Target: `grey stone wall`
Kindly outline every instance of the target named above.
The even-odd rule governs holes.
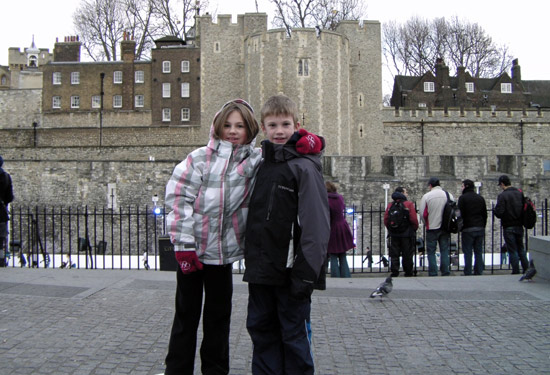
[[[32,128],[32,122],[41,122],[41,96],[42,90],[38,89],[16,89],[12,90],[0,90],[0,129],[27,128]]]

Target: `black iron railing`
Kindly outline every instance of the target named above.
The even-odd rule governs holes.
[[[126,207],[113,210],[105,208],[73,207],[25,207],[13,205],[11,209],[10,234],[8,245],[8,266],[15,267],[87,268],[92,269],[163,269],[163,257],[167,255],[160,243],[166,240],[165,213],[163,207],[154,214],[153,207]],[[355,238],[356,248],[348,252],[348,263],[353,273],[380,273],[388,271],[388,248],[389,240],[383,224],[384,205],[375,206],[351,206],[345,212]],[[510,266],[505,253],[500,252],[504,242],[499,220],[494,217],[491,207],[485,237],[485,259],[486,271],[508,270]],[[525,245],[528,250],[528,235],[548,235],[548,199],[537,205],[538,220],[534,229],[526,230]],[[427,272],[427,256],[424,245],[425,231],[421,227],[417,233],[414,261],[416,272]],[[451,270],[458,271],[463,267],[460,234],[451,234]],[[235,272],[242,272],[245,262],[237,262],[234,266]]]

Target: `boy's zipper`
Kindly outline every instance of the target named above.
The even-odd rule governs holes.
[[[273,183],[271,190],[270,199],[269,198],[268,209],[267,214],[266,221],[269,221],[270,219],[271,212],[273,207],[274,195],[275,195],[276,183]]]

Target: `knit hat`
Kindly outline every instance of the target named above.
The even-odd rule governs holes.
[[[440,184],[440,183],[439,179],[435,177],[431,177],[428,182],[427,185],[431,185],[432,187],[439,186]]]
[[[506,186],[510,186],[511,184],[511,182],[508,176],[506,175],[501,175],[498,180],[498,185],[504,184]]]
[[[466,179],[462,181],[462,185],[463,184],[465,189],[474,188],[474,183],[473,181],[469,179]]]

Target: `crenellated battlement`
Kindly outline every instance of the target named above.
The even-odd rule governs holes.
[[[422,108],[414,109],[404,109],[402,108],[396,109],[392,107],[383,109],[383,114],[384,120],[392,122],[399,121],[405,121],[418,122],[422,120],[432,122],[436,121],[441,122],[516,122],[520,120],[534,120],[538,123],[542,118],[544,122],[550,122],[550,111],[539,109],[530,109],[492,110],[490,108],[476,109],[467,109],[453,108],[445,109],[441,108],[435,109]]]

